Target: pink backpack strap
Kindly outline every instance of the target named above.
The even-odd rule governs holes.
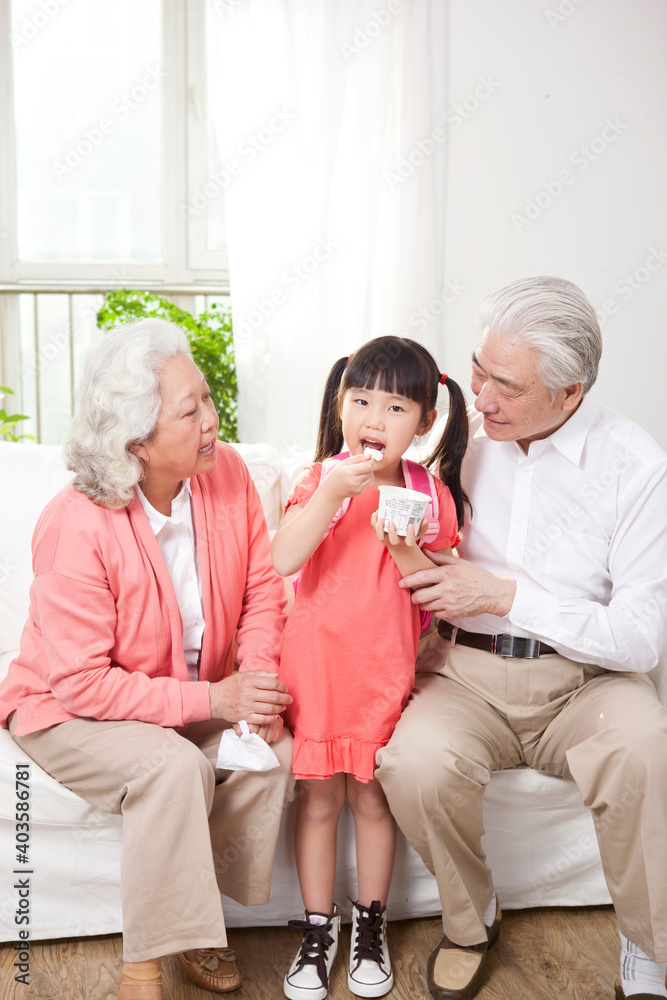
[[[434,478],[430,471],[418,463],[406,459],[402,459],[403,472],[405,481],[407,487],[430,496],[431,498],[426,510],[426,516],[428,523],[427,531],[417,544],[422,545],[428,541],[432,541],[437,537],[439,530],[439,505],[436,486]],[[422,634],[429,629],[432,619],[432,612],[420,609],[420,626]]]
[[[437,537],[439,530],[439,505],[436,484],[433,476],[430,471],[420,464],[410,460],[402,459],[403,471],[406,487],[425,494],[431,498],[426,511],[428,526],[427,532],[418,543],[420,546],[427,542],[431,542]]]

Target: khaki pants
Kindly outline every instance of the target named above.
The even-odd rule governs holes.
[[[656,961],[667,961],[667,710],[661,705],[651,681],[641,674],[608,672],[552,654],[533,660],[509,659],[467,647],[453,647],[439,673],[422,674],[388,745],[377,753],[377,774],[400,828],[438,881],[445,934],[461,946],[481,942],[486,936],[482,916],[493,894],[493,882],[480,841],[484,832],[482,810],[483,793],[493,771],[524,763],[549,774],[573,778],[594,818],[605,876],[622,931]]]
[[[100,810],[123,816],[123,844],[121,873],[124,961],[136,962],[199,947],[224,947],[227,942],[220,892],[248,906],[267,902],[281,814],[292,788],[290,735],[285,733],[273,747],[281,762],[281,768],[259,773],[215,770],[219,740],[228,723],[218,719],[192,724],[183,737],[171,729],[136,721],[103,721],[78,718],[26,736],[12,736],[17,744],[50,775]]]

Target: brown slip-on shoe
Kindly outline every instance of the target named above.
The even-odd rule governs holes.
[[[615,985],[615,994],[616,1000],[664,1000],[662,995],[650,993],[642,993],[633,995],[627,998],[624,992],[621,984],[617,983]]]
[[[195,983],[205,989],[215,992],[225,992],[232,991],[240,987],[242,983],[242,975],[236,962],[234,951],[230,948],[214,949],[197,949],[196,959],[190,962],[184,953],[179,953],[178,957],[183,965],[189,978]]]
[[[464,947],[454,944],[445,935],[429,957],[427,968],[427,983],[430,993],[438,1000],[468,1000],[476,994],[482,984],[488,951],[498,939],[502,915],[498,901],[493,925],[488,929],[488,941],[472,946]]]

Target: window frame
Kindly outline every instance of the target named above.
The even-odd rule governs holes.
[[[205,248],[206,213],[190,217],[179,207],[191,204],[192,196],[205,178],[206,148],[206,123],[199,121],[201,96],[206,90],[206,7],[201,0],[162,0],[162,39],[163,65],[170,68],[163,79],[163,145],[162,262],[143,264],[132,261],[107,263],[54,263],[19,261],[17,257],[17,203],[12,76],[11,0],[0,0],[0,130],[3,137],[0,151],[0,282],[11,285],[55,283],[119,287],[144,287],[158,291],[161,285],[175,286],[214,285],[223,294],[230,290],[227,252],[212,253]]]
[[[209,99],[207,84],[206,37],[208,3],[204,0],[187,0],[187,97],[188,109],[186,122],[187,132],[187,202],[179,204],[179,215],[184,215],[186,207],[195,204],[195,196],[206,190],[207,183],[214,183],[218,192],[215,197],[225,197],[218,183],[207,176],[207,131],[206,116]],[[185,219],[187,231],[188,261],[190,269],[198,271],[209,270],[213,273],[222,271],[228,276],[228,251],[209,251],[206,245],[207,216],[205,212],[200,212]]]

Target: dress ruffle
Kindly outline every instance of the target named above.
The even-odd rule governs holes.
[[[340,772],[353,774],[358,781],[367,782],[373,779],[376,766],[375,758],[377,751],[386,745],[388,741],[369,742],[350,736],[340,736],[320,741],[301,736],[294,731],[293,750],[293,771],[295,778],[300,780],[313,778],[326,779]]]

